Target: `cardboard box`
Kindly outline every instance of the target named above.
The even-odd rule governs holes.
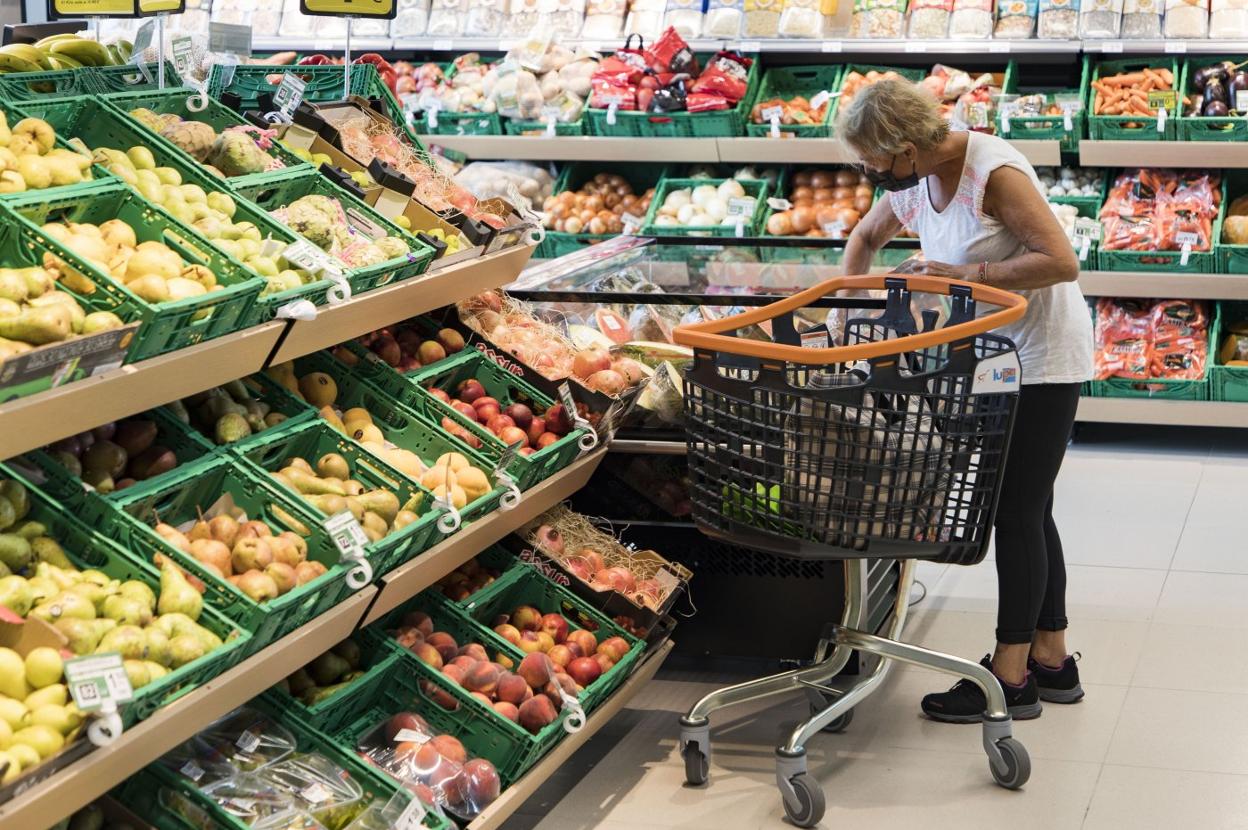
[[[471,245],[459,229],[431,211],[415,199],[410,199],[402,213],[411,224],[412,233],[438,228],[447,236],[455,235],[460,237],[462,246],[456,253],[442,255],[431,264],[430,271],[456,263],[479,257],[485,252],[485,245]]]
[[[484,211],[495,214],[503,218],[506,224],[502,229],[498,230],[486,248],[486,253],[492,253],[525,242],[530,231],[537,229],[536,223],[525,218],[508,202],[500,197],[478,201],[478,206]]]
[[[132,323],[124,327],[38,347],[0,362],[0,403],[42,392],[87,377],[113,370],[123,365],[140,324]]]

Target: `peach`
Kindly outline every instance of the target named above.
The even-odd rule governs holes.
[[[527,654],[541,652],[543,644],[539,633],[531,631],[525,631],[521,633],[519,644],[517,644],[520,649]]]
[[[399,644],[408,649],[414,651],[416,647],[424,643],[424,636],[418,629],[411,627],[405,627],[397,630],[395,639]]]
[[[472,657],[467,655],[462,655],[454,658],[449,664],[460,668],[466,673],[470,671],[479,661]]]
[[[526,699],[526,693],[529,689],[527,681],[519,675],[508,673],[499,678],[496,689],[496,694],[499,701],[509,703],[517,706]]]
[[[526,429],[526,433],[530,445],[536,445],[540,437],[546,430],[546,423],[545,419],[539,416],[533,416],[529,425]]]
[[[452,401],[450,406],[473,423],[478,422],[476,411],[470,404],[462,401]]]
[[[459,646],[451,635],[445,632],[435,632],[426,636],[426,642],[436,648],[442,656],[444,662],[448,662],[454,659],[458,655]]]
[[[394,715],[387,721],[386,732],[387,741],[394,741],[396,735],[405,730],[421,732],[427,735],[431,733],[428,723],[420,715],[409,712],[401,712]]]
[[[487,759],[474,759],[467,762],[463,768],[463,773],[467,799],[477,808],[483,808],[498,798],[501,791],[501,780],[495,768]]]
[[[585,687],[597,680],[604,671],[595,659],[587,657],[581,657],[570,662],[567,667],[568,674],[578,685]]]
[[[592,633],[582,628],[569,632],[566,643],[571,644],[576,644],[580,649],[583,656],[589,656],[595,654],[598,648],[598,643],[596,638]]]
[[[547,654],[556,644],[555,639],[548,633],[544,631],[537,631],[536,635],[540,644],[540,651]]]
[[[507,426],[496,433],[500,440],[509,445],[527,446],[529,442],[528,436],[526,432],[518,427],[514,426]],[[505,418],[508,416],[501,416],[500,417]]]
[[[434,341],[425,341],[421,343],[417,352],[417,356],[422,365],[426,366],[437,362],[446,358],[447,353],[443,346],[439,343]]]
[[[426,613],[419,611],[415,611],[405,614],[402,620],[402,625],[417,628],[427,638],[434,630],[434,625],[431,617]]]
[[[511,616],[511,623],[522,631],[538,631],[541,627],[542,612],[536,608],[529,606],[520,606],[514,610]]]
[[[470,693],[471,697],[477,700],[485,706],[492,709],[493,703],[490,697],[483,693],[474,691]]]
[[[477,419],[487,425],[487,429],[497,432],[490,424],[496,419],[502,417],[501,411],[499,407],[496,403],[488,403],[483,405],[478,402],[475,406],[476,414]]]
[[[444,390],[436,387],[430,387],[426,390],[435,397],[445,403],[451,403],[451,396]]]
[[[515,668],[515,661],[504,653],[500,652],[495,655],[494,662],[507,671]]]
[[[468,656],[479,662],[488,662],[488,655],[483,646],[477,643],[471,643],[461,647],[459,651],[459,656]]]
[[[559,644],[566,641],[569,630],[569,626],[568,622],[562,615],[555,613],[548,613],[543,616],[541,620],[540,630],[550,635],[553,639],[555,644]]]
[[[494,632],[504,639],[513,644],[519,646],[521,638],[521,631],[512,625],[506,623],[495,626]]]
[[[416,657],[431,667],[436,670],[443,668],[443,662],[441,654],[437,649],[426,641],[419,644],[412,650]]]
[[[494,703],[493,707],[496,712],[506,718],[516,723],[519,723],[519,716],[518,707],[514,704],[510,702],[500,700]]]
[[[559,440],[560,437],[550,432],[543,432],[538,438],[534,446],[539,450],[543,449],[555,443]]]
[[[604,674],[610,670],[615,665],[615,661],[610,658],[607,654],[599,653],[594,655],[592,659],[598,662]]]
[[[484,406],[493,406],[499,408],[501,413],[501,403],[496,398],[486,395],[471,402],[475,409],[479,409]]]
[[[567,667],[569,663],[581,656],[576,654],[566,645],[560,644],[552,648],[548,655],[553,664],[558,668],[562,668]]]
[[[438,735],[429,742],[442,757],[454,763],[463,764],[467,761],[468,755],[462,743],[455,737],[448,735]]]
[[[467,404],[471,404],[480,398],[486,396],[486,391],[482,384],[476,379],[466,379],[457,386],[457,396],[459,400]]]
[[[451,664],[443,667],[442,672],[444,675],[458,685],[462,685],[467,673],[467,670],[455,664]]]
[[[477,663],[467,671],[464,681],[464,687],[471,692],[479,692],[488,696],[494,694],[499,683],[500,675],[499,670],[489,663]]]
[[[518,707],[519,724],[532,734],[537,734],[544,728],[555,721],[558,714],[553,703],[545,696],[537,696],[525,702]]]
[[[538,689],[550,681],[552,671],[551,662],[545,654],[538,654],[534,653],[526,656],[521,662],[517,670],[517,674],[524,679],[531,688]]]

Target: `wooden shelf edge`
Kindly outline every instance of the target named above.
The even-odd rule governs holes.
[[[444,541],[383,577],[381,591],[360,624],[367,625],[376,621],[485,549],[574,493],[585,485],[605,456],[607,448],[600,448],[574,462],[565,469],[525,492],[519,504],[509,512],[496,511],[462,529]]]
[[[323,652],[329,646],[351,635],[376,592],[375,586],[367,586],[347,600],[194,691],[157,711],[153,716],[130,729],[110,747],[97,750],[0,807],[0,828],[7,830],[30,830],[51,826],[99,796],[221,716],[247,702]]]
[[[455,264],[433,272],[369,292],[342,304],[320,309],[314,321],[296,323],[280,346],[272,362],[280,363],[332,346],[373,330],[455,302],[486,290],[507,284],[518,276],[536,248],[532,245],[518,245],[493,254]]]
[[[109,372],[0,405],[0,459],[5,459],[64,437],[90,429],[102,423],[137,413],[259,370],[277,342],[285,323],[275,321],[154,358],[117,368]]]
[[[1248,428],[1248,404],[1229,402],[1169,400],[1152,398],[1083,398],[1080,402],[1076,418],[1079,422],[1124,423],[1154,425]]]
[[[648,682],[652,680],[675,646],[670,640],[657,649],[641,663],[631,677],[589,717],[583,729],[568,736],[468,825],[468,830],[496,830],[562,765],[609,721],[625,707]]]
[[[1079,157],[1081,166],[1108,167],[1135,167],[1140,166],[1189,168],[1197,163],[1204,168],[1248,168],[1248,155],[1242,142],[1167,141],[1080,140]]]

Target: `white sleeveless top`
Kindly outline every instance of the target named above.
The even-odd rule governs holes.
[[[1041,193],[1045,192],[1026,158],[1001,138],[977,132],[969,132],[964,166],[956,194],[942,213],[933,208],[926,177],[915,187],[890,194],[890,203],[896,217],[919,237],[925,259],[957,265],[999,262],[1025,253],[1026,248],[1000,221],[983,213],[982,202],[990,174],[999,167],[1010,166],[1025,173]],[[1087,304],[1077,283],[1067,282],[1040,289],[1018,291],[1030,303],[1023,319],[996,331],[1016,343],[1022,368],[1022,384],[1069,383],[1088,381],[1093,375],[1093,328]]]

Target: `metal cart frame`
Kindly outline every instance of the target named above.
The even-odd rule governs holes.
[[[717,690],[700,699],[681,720],[680,748],[688,784],[698,786],[708,782],[711,753],[709,714],[729,706],[791,692],[803,691],[811,701],[811,717],[794,728],[787,741],[776,749],[776,779],[788,819],[799,827],[812,827],[822,819],[826,808],[822,787],[808,775],[805,745],[819,731],[838,732],[848,727],[854,708],[882,685],[895,661],[925,667],[974,682],[984,693],[987,705],[982,724],[982,742],[993,779],[1004,788],[1020,789],[1030,777],[1031,763],[1025,748],[1012,734],[1012,722],[1000,683],[990,670],[976,663],[899,641],[906,621],[915,562],[908,554],[969,565],[981,560],[987,547],[987,536],[982,537],[975,561],[968,561],[969,552],[924,555],[908,540],[889,545],[886,539],[876,553],[802,543],[787,552],[799,558],[841,559],[845,572],[845,599],[842,620],[831,626],[819,644],[812,665]],[[768,362],[831,363],[854,359],[881,358],[946,342],[960,342],[1022,317],[1027,301],[1008,292],[936,278],[849,277],[832,280],[767,307],[723,320],[678,328],[676,341],[707,354],[721,349],[735,355],[748,355]],[[792,329],[791,321],[773,317],[802,307],[810,301],[840,289],[890,289],[890,307],[910,288],[953,295],[963,305],[945,329],[933,332],[931,319],[922,333],[900,326],[900,338],[822,349],[739,340],[726,334],[747,323],[771,320],[777,332]],[[901,560],[896,599],[883,636],[868,632],[867,560],[891,555]],[[728,528],[700,526],[709,535],[748,546],[769,541],[741,527],[747,538],[733,538],[734,525]],[[864,673],[852,678],[837,678],[855,651],[859,654]],[[976,319],[974,299],[1001,306],[1003,310]],[[771,552],[784,555],[787,545],[780,538]]]

